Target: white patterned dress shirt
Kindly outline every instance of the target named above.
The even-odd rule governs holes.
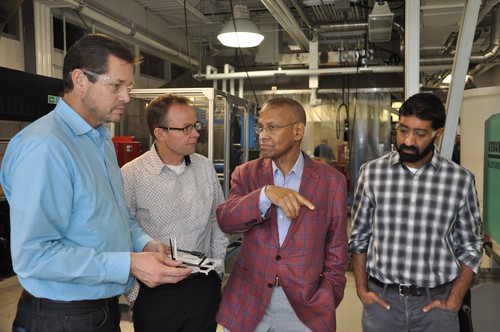
[[[182,173],[178,174],[163,163],[153,145],[150,150],[122,167],[122,171],[125,184],[125,196],[130,211],[144,231],[156,240],[168,244],[171,237],[175,237],[177,241],[177,248],[192,251],[201,251],[211,258],[222,261],[221,266],[215,269],[222,276],[224,272],[224,260],[228,243],[228,238],[220,229],[217,223],[215,213],[217,206],[224,202],[224,197],[221,186],[213,165],[207,158],[198,154],[189,155],[190,162]],[[134,301],[138,293],[138,283],[127,295],[128,301]]]

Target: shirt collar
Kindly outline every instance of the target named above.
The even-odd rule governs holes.
[[[150,149],[150,154],[151,164],[154,169],[155,169],[157,174],[160,174],[165,166],[158,153],[156,147],[156,143],[153,143],[153,144]],[[191,165],[192,161],[191,157],[188,155],[184,157],[184,162],[186,166],[186,167],[190,165]]]
[[[302,176],[303,171],[304,167],[304,158],[301,150],[295,164],[294,164],[290,172],[290,174],[294,174],[299,178],[303,177]],[[277,171],[281,172],[274,161],[272,161],[273,173],[275,176]]]
[[[106,128],[102,125],[96,128],[94,128],[89,124],[75,111],[61,98],[60,98],[58,102],[54,111],[68,126],[77,136],[83,135],[88,133],[93,130],[97,130],[101,136],[101,137],[106,138],[110,137],[110,134]]]

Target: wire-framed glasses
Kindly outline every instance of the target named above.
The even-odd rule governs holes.
[[[263,125],[257,124],[254,128],[254,130],[256,134],[262,134],[265,129],[268,134],[272,134],[278,131],[278,129],[293,125],[299,122],[300,121],[298,121],[284,125],[270,125],[266,127],[262,126]]]
[[[128,94],[132,90],[134,82],[133,84],[128,85],[124,82],[116,80],[114,80],[109,76],[102,74],[98,74],[93,72],[86,69],[82,69],[82,70],[85,75],[93,77],[95,80],[99,81],[104,85],[108,86],[110,90],[114,93],[118,93],[121,91],[126,90]]]
[[[396,125],[396,129],[399,135],[403,137],[408,137],[412,131],[416,137],[419,138],[423,139],[429,136],[430,134],[431,138],[435,137],[438,131],[439,130],[436,130],[432,132],[430,132],[424,129],[411,129],[406,126],[399,123]]]
[[[182,128],[171,127],[167,126],[161,126],[157,127],[166,130],[175,130],[182,131],[184,135],[190,135],[194,128],[197,132],[198,131],[202,129],[202,124],[201,122],[197,122],[195,123]]]

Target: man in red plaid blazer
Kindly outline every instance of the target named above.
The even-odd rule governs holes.
[[[216,320],[228,331],[234,332],[249,331],[336,331],[335,311],[343,297],[346,280],[345,275],[348,265],[347,242],[347,196],[345,176],[330,166],[313,160],[300,150],[300,144],[304,135],[306,120],[305,112],[302,106],[294,100],[286,98],[275,98],[263,104],[255,130],[259,137],[259,142],[262,158],[244,164],[236,168],[232,175],[231,188],[226,202],[217,208],[218,223],[225,233],[243,233],[241,248],[224,292]]]

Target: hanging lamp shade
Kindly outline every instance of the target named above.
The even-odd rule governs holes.
[[[232,19],[225,23],[222,29],[217,37],[224,46],[231,47],[235,47],[246,48],[258,46],[262,41],[264,37],[260,32],[256,24],[249,19],[249,15],[248,8],[243,5],[234,5],[234,22]]]

